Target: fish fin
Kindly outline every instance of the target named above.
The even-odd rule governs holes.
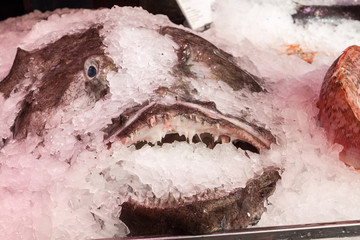
[[[350,166],[352,166],[356,169],[360,169],[360,149],[354,148],[345,148],[339,155],[340,160],[344,162],[346,164]]]

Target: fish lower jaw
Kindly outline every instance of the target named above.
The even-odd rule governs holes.
[[[251,135],[244,130],[226,125],[221,121],[205,118],[196,114],[184,114],[172,116],[168,115],[155,115],[148,118],[145,124],[143,124],[123,138],[121,138],[121,142],[125,145],[135,145],[138,150],[145,144],[154,145],[161,145],[165,143],[171,143],[175,141],[185,141],[189,143],[193,143],[204,142],[209,149],[214,148],[216,144],[229,143],[233,143],[236,147],[258,153],[263,146],[251,139]]]
[[[170,234],[186,235],[191,234],[205,234],[214,232],[227,230],[229,231],[246,227],[249,225],[254,225],[260,220],[262,213],[266,211],[264,201],[274,192],[277,182],[281,177],[278,169],[274,168],[264,169],[263,173],[250,179],[243,188],[237,188],[230,192],[226,192],[215,190],[213,191],[208,189],[205,193],[195,195],[186,199],[181,196],[177,197],[170,193],[167,199],[162,199],[156,198],[148,199],[143,202],[138,202],[131,199],[122,203],[122,210],[119,218],[129,227],[132,236],[136,236]]]

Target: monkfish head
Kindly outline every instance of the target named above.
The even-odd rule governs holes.
[[[221,86],[216,84],[221,81],[224,88],[232,93],[242,95],[247,98],[264,93],[264,89],[260,84],[260,79],[237,66],[230,55],[199,36],[179,28],[169,27],[161,27],[154,33],[172,43],[176,58],[169,67],[168,72],[163,73],[162,79],[132,79],[133,83],[122,83],[121,75],[128,71],[123,66],[115,64],[113,59],[104,52],[105,47],[99,33],[101,27],[97,26],[80,33],[66,36],[43,48],[29,52],[19,48],[9,75],[0,82],[0,90],[5,98],[22,95],[19,102],[21,106],[11,127],[12,137],[3,136],[4,142],[11,138],[24,140],[29,134],[42,135],[46,132],[46,125],[55,113],[69,108],[78,99],[86,95],[85,105],[94,105],[99,101],[109,101],[107,94],[112,94],[111,84],[107,78],[109,73],[114,75],[118,90],[124,97],[121,101],[123,106],[118,106],[118,114],[111,117],[112,122],[96,130],[104,132],[104,140],[108,145],[117,140],[126,145],[136,144],[139,148],[143,143],[155,144],[168,141],[181,140],[192,142],[204,141],[211,149],[216,143],[231,142],[239,147],[256,152],[269,147],[276,140],[261,122],[258,126],[255,119],[251,121],[246,118],[251,115],[252,109],[238,109],[239,112],[233,115],[219,110],[218,105],[222,104],[201,95],[201,91],[209,85]],[[149,87],[143,96],[128,95],[138,83],[144,88]],[[220,88],[211,89],[213,94],[226,98],[229,93]]]
[[[0,83],[0,90],[4,106],[17,105],[17,110],[6,116],[4,123],[8,126],[8,130],[1,132],[2,142],[0,146],[4,149],[9,145],[28,141],[34,142],[34,149],[31,153],[39,159],[47,154],[42,148],[48,143],[56,145],[57,150],[51,150],[50,157],[62,159],[70,164],[84,151],[95,152],[97,158],[112,151],[119,146],[141,148],[145,145],[155,146],[176,141],[185,141],[190,144],[204,142],[210,150],[217,144],[232,144],[239,148],[260,154],[276,142],[275,136],[267,129],[266,122],[257,117],[257,110],[252,104],[259,102],[267,92],[260,78],[239,67],[232,56],[196,34],[177,26],[151,23],[138,26],[135,20],[133,26],[117,25],[111,21],[103,21],[54,40],[35,49],[26,50],[18,49],[13,65],[9,73]],[[243,227],[257,222],[264,209],[263,202],[274,190],[276,181],[280,178],[277,171],[268,171],[265,175],[252,182],[246,189],[238,190],[227,197],[223,194],[207,200],[207,210],[210,214],[211,229],[192,231],[198,233]],[[181,215],[185,218],[191,211],[191,207],[185,207]],[[159,205],[153,204],[152,214],[158,216]],[[234,205],[246,208],[235,212],[231,210]],[[203,222],[204,218],[195,218],[190,224]],[[202,205],[194,198],[189,204],[196,204],[199,209]],[[174,214],[171,209],[164,212],[172,219]],[[212,211],[226,211],[213,218]],[[234,219],[233,223],[226,223],[226,219]]]

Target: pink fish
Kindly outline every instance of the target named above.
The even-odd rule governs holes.
[[[357,169],[360,169],[360,119],[360,47],[355,45],[347,48],[339,58],[332,64],[327,73],[323,82],[320,94],[320,98],[317,105],[320,110],[319,115],[320,122],[327,132],[328,137],[332,142],[341,144],[344,148],[340,154],[340,159],[345,163]]]

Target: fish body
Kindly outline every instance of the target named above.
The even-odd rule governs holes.
[[[13,144],[29,141],[37,140],[30,154],[35,154],[38,159],[48,155],[71,164],[77,161],[77,156],[84,152],[102,151],[97,153],[96,159],[116,151],[114,144],[121,143],[125,148],[136,144],[140,149],[142,143],[153,145],[166,143],[181,139],[190,143],[202,141],[212,148],[217,144],[232,143],[238,147],[258,153],[268,150],[276,141],[275,136],[266,128],[264,123],[248,120],[254,109],[246,108],[230,114],[219,108],[225,104],[205,97],[199,93],[212,84],[216,95],[232,93],[240,96],[267,94],[261,83],[261,79],[239,67],[232,56],[196,34],[177,27],[165,26],[129,28],[132,35],[136,31],[155,36],[171,46],[172,54],[177,57],[173,62],[167,59],[165,53],[160,51],[155,59],[156,64],[172,64],[163,75],[163,79],[148,79],[146,75],[131,71],[131,67],[121,55],[113,56],[108,54],[109,42],[105,43],[101,32],[104,26],[98,23],[75,33],[66,35],[40,48],[29,51],[18,49],[13,65],[9,73],[0,83],[0,92],[6,101],[14,99],[17,103],[17,111],[9,129],[9,134],[1,136],[3,140],[2,148],[6,149]],[[224,198],[216,197],[206,202],[204,208],[210,211],[207,225],[190,232],[201,234],[219,230],[217,226],[220,215],[239,222],[223,229],[229,230],[246,226],[257,221],[264,210],[264,201],[272,193],[279,178],[278,173],[271,172],[275,176],[270,183],[270,190],[264,193],[263,180],[254,187],[249,186]],[[195,199],[187,204],[181,216],[176,214],[179,203],[166,210],[170,213],[167,220],[172,221],[181,218],[193,218],[194,224],[201,224],[203,217],[192,217],[192,212],[188,209],[197,208],[200,212],[203,204]],[[63,144],[57,142],[56,137],[48,132],[58,128],[72,142],[70,154],[62,158]],[[43,148],[45,143],[61,145],[58,150],[47,154]],[[247,207],[232,213],[232,205],[237,205],[237,201],[246,201]],[[250,209],[256,213],[249,218],[241,216]],[[132,81],[126,82],[122,77],[134,74]],[[95,108],[100,111],[84,122]],[[113,106],[110,113],[101,112],[109,106]],[[142,211],[152,213],[145,204]],[[250,192],[246,200],[241,199],[246,192]],[[218,205],[216,212],[210,210],[214,205]],[[143,45],[131,44],[140,49]],[[150,65],[151,59],[146,59],[146,64]],[[226,205],[230,200],[235,202],[231,205]],[[65,127],[77,123],[73,128]],[[135,221],[146,221],[145,217]],[[140,231],[135,225],[134,232]],[[131,48],[123,47],[124,52]],[[241,195],[240,200],[233,197]],[[242,105],[238,101],[234,106]],[[137,92],[141,88],[145,92]],[[100,141],[97,136],[103,136]],[[132,226],[132,220],[128,224]],[[222,88],[227,89],[227,93]]]
[[[330,5],[332,6],[324,5],[325,6],[319,5],[312,5],[306,6],[298,4],[296,9],[296,13],[291,16],[295,22],[305,23],[310,23],[316,21],[333,24],[338,24],[344,20],[355,20],[360,21],[360,5]]]
[[[360,100],[359,95],[360,73],[360,47],[355,45],[347,48],[342,54],[331,66],[326,74],[324,81],[321,88],[320,97],[317,105],[320,110],[319,115],[320,122],[326,131],[328,136],[331,141],[342,145],[344,148],[340,154],[340,159],[347,164],[357,169],[360,169],[360,140],[359,136],[360,128]]]

